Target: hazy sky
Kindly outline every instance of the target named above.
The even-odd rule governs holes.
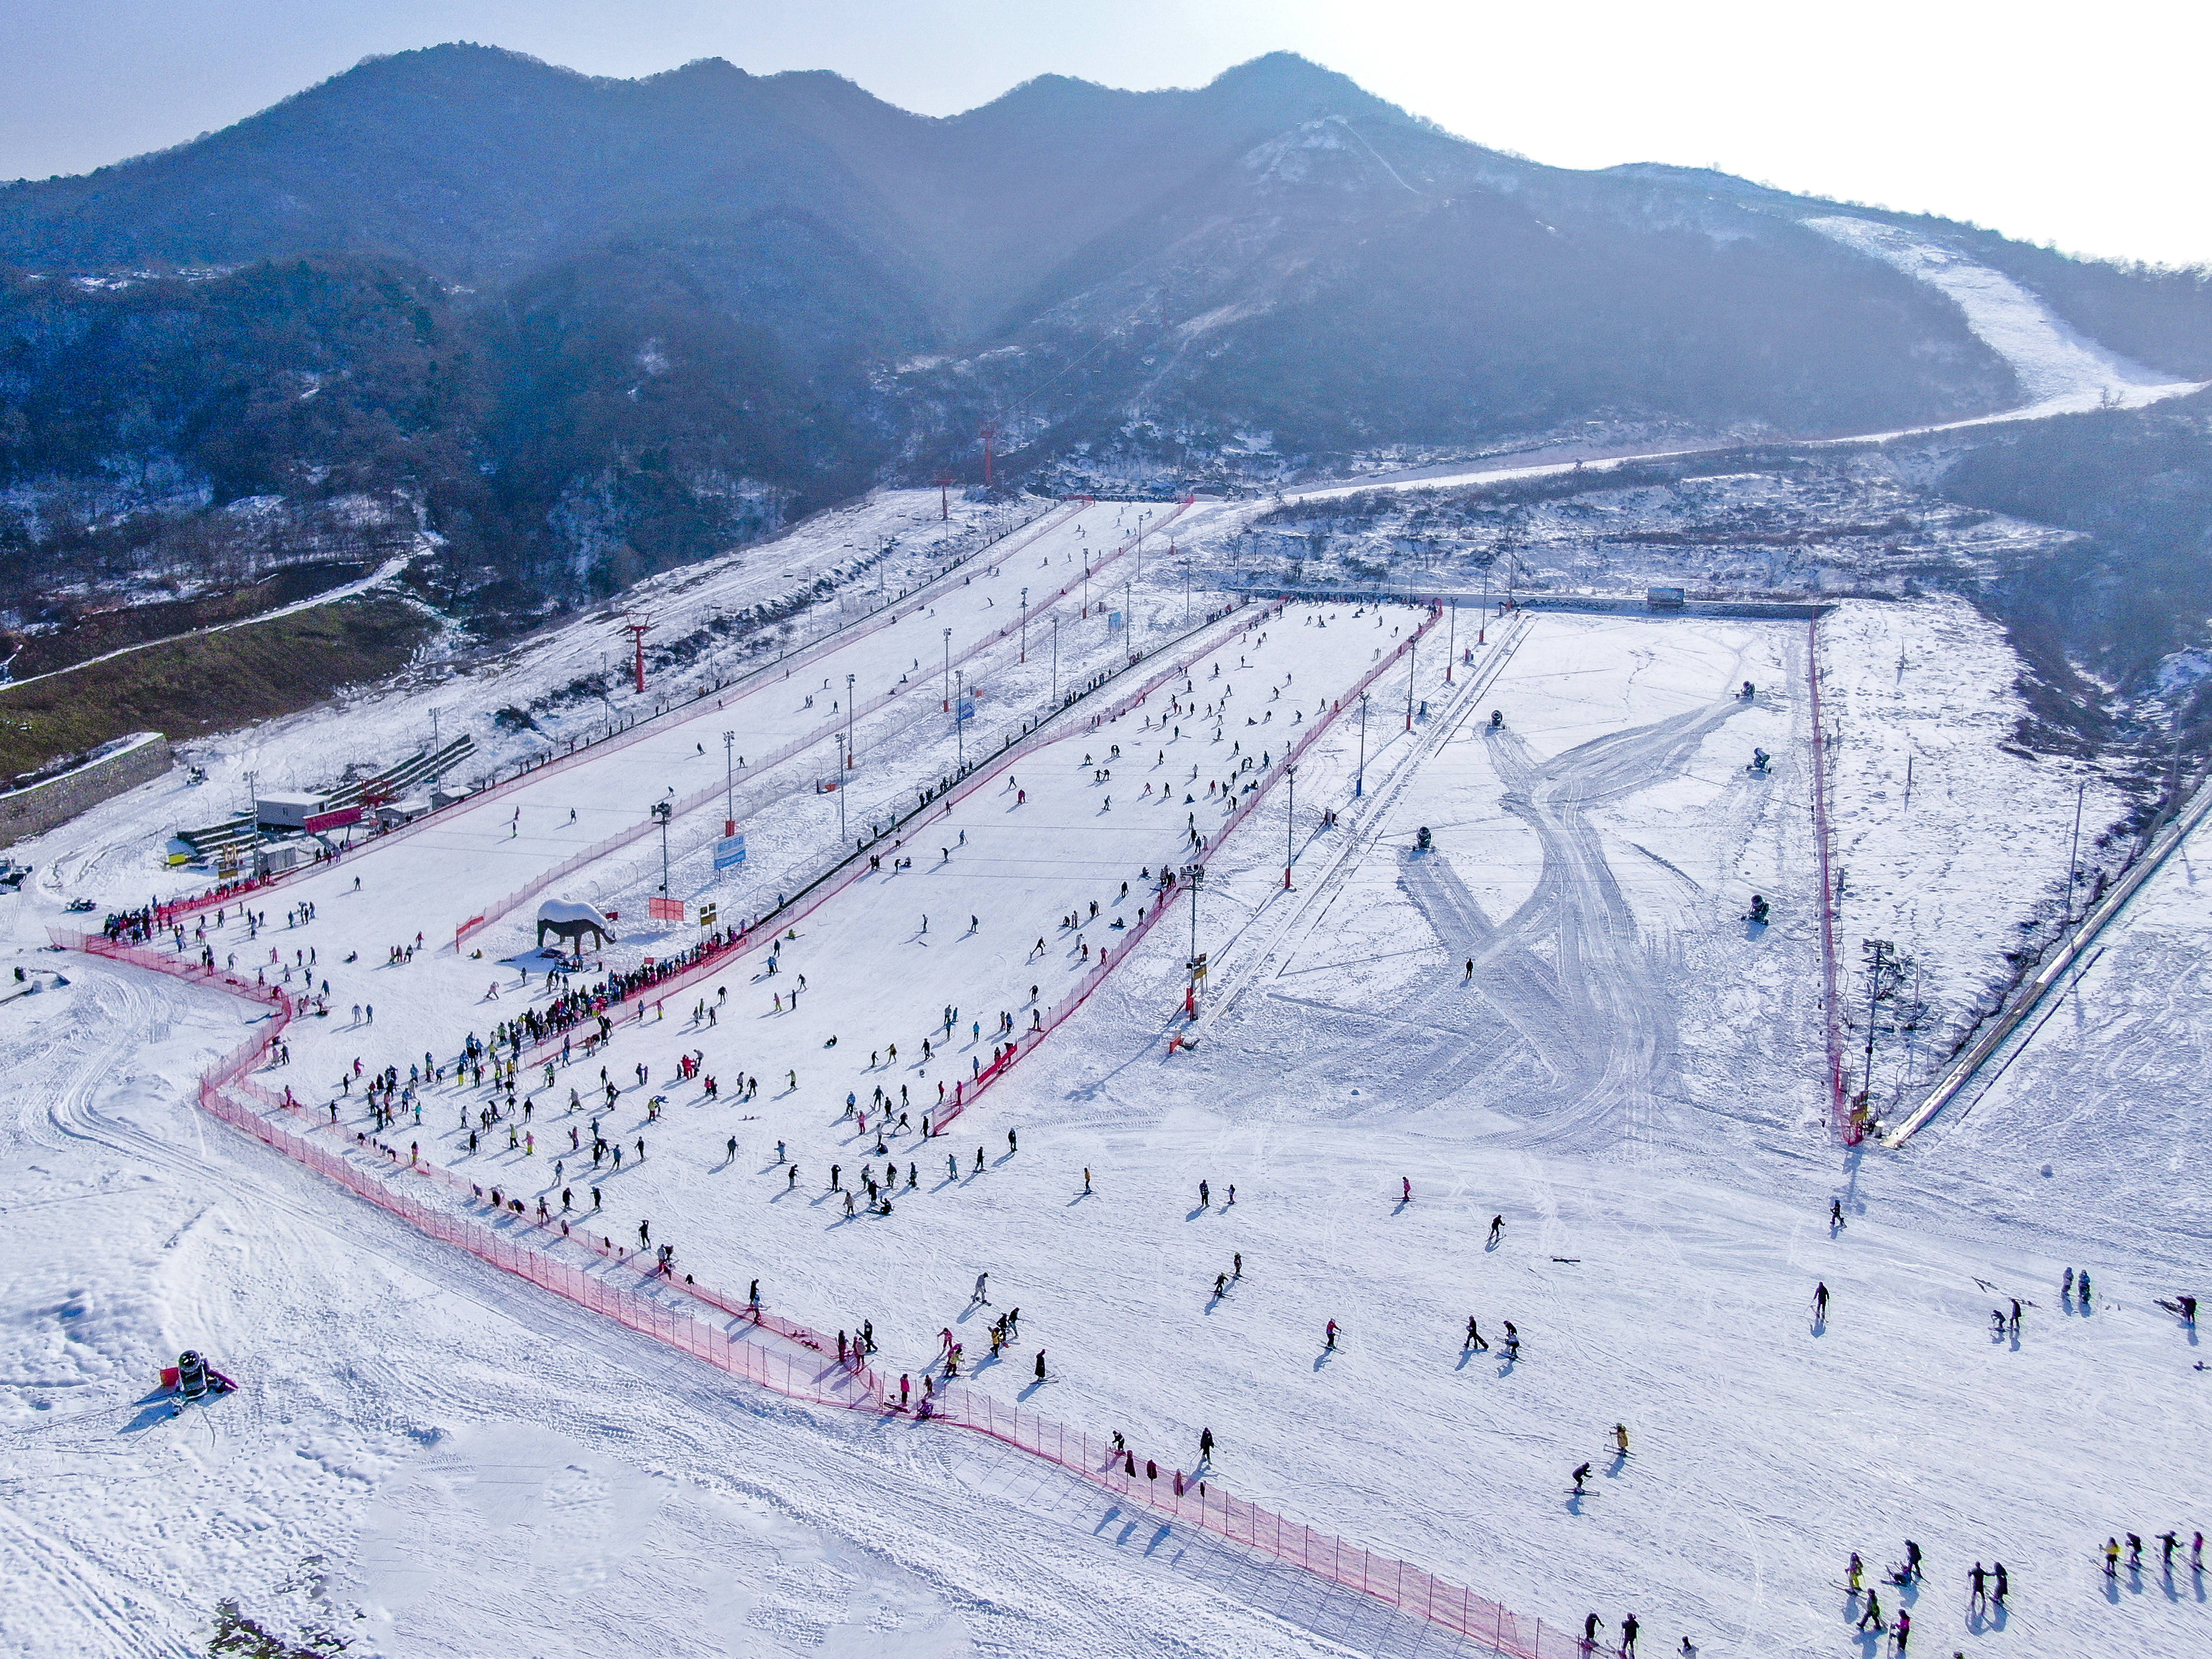
[[[7,0],[0,8],[0,179],[80,171],[216,129],[373,54],[461,39],[509,47],[593,73],[631,77],[714,55],[755,72],[830,68],[905,108],[940,115],[986,101],[1023,79],[1051,70],[1133,89],[1200,84],[1226,67],[1274,48],[1296,50],[1466,137],[1568,167],[1644,160],[1712,166],[1794,190],[1963,218],[2075,252],[2178,263],[2212,263],[2204,78],[2212,13],[2203,0],[2104,0],[2102,4],[1869,0],[1844,6],[1725,0],[1431,3],[1416,0]]]

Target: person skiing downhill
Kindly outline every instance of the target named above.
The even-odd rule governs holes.
[[[1474,1352],[1486,1352],[1488,1346],[1480,1334],[1477,1320],[1470,1315],[1468,1323],[1466,1340],[1462,1346],[1464,1349]]]
[[[1816,1321],[1825,1321],[1829,1302],[1829,1292],[1824,1282],[1816,1282],[1816,1288],[1814,1297],[1814,1302]]]
[[[1580,1497],[1584,1495],[1585,1483],[1589,1476],[1592,1464],[1586,1461],[1572,1470],[1571,1477],[1574,1483],[1574,1496]]]
[[[1494,1247],[1501,1242],[1504,1224],[1502,1214],[1494,1215],[1489,1230],[1488,1243]]]
[[[1327,1322],[1326,1332],[1326,1351],[1332,1352],[1335,1351],[1339,1329],[1338,1323],[1333,1318]]]

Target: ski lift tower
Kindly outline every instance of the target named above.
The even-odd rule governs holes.
[[[635,691],[641,696],[646,689],[643,653],[643,640],[651,625],[649,621],[632,617],[621,624],[622,630],[631,635],[634,648],[634,681]]]
[[[949,472],[940,471],[934,481],[940,490],[940,513],[941,521],[949,522],[949,487],[954,480]]]

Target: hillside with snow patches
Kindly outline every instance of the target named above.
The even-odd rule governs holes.
[[[188,922],[190,951],[328,1006],[294,1019],[258,1107],[447,1214],[564,1249],[534,1209],[642,1256],[641,1225],[701,1285],[824,1333],[874,1330],[878,1375],[1126,1443],[1160,1474],[1205,1474],[1236,1497],[1431,1571],[1565,1633],[1638,1617],[1644,1653],[1875,1656],[1842,1577],[1853,1549],[1877,1572],[1919,1544],[1914,1651],[2187,1652],[2212,1630],[2185,1540],[2207,1521],[2197,1450],[2212,1421],[2197,1340],[2158,1303],[2204,1290],[2197,1047],[2208,1022],[2195,850],[2184,846],[1998,1078],[1893,1155],[1836,1143],[1826,1077],[1811,684],[1820,674],[1850,1087],[1863,1085],[1858,942],[1885,938],[1913,960],[1924,1021],[1877,1023],[1873,1103],[1906,1098],[2061,898],[2079,782],[2093,827],[2125,805],[2094,772],[2017,750],[2021,662],[1995,623],[1940,593],[1844,600],[1822,620],[1458,610],[1399,658],[1425,605],[1237,594],[1261,503],[954,505],[893,491],[644,590],[653,690],[622,691],[618,617],[592,617],[459,674],[433,672],[191,750],[208,782],[172,774],[15,851],[34,873],[4,905],[8,1128],[0,1141],[0,1432],[8,1437],[6,1650],[138,1655],[205,1652],[224,1601],[289,1641],[376,1654],[1415,1654],[1482,1648],[963,1429],[781,1399],[440,1243],[201,1113],[194,1079],[264,1024],[259,1004],[47,945],[49,932],[205,882],[162,861],[167,836],[261,789],[313,787],[466,729],[484,778],[613,729],[617,738],[267,890],[251,937],[235,903]],[[617,939],[569,970],[578,986],[687,945],[697,927],[647,917],[662,870],[647,809],[668,800],[671,894],[750,919],[830,867],[842,843],[918,810],[790,924],[661,998],[593,1054],[531,1050],[518,1097],[453,1071],[465,1044],[556,994],[532,923],[538,890],[615,913]],[[155,1373],[193,1346],[241,1387],[172,1419]],[[2102,1574],[2105,1536],[2173,1528],[2185,1559]],[[362,1077],[428,1061],[390,1127],[365,1117]],[[1023,1056],[927,1140],[920,1121],[975,1085],[1012,1033]],[[1967,1568],[2002,1559],[2013,1588],[2002,1611],[1969,1605]],[[1195,908],[1158,878],[1198,856],[1207,872]],[[742,867],[712,867],[726,810],[748,839]],[[1192,945],[1208,955],[1194,1026],[1182,1018]],[[533,890],[580,851],[629,835],[618,849]],[[1023,1034],[1083,991],[1088,1000],[1032,1048]],[[946,813],[921,799],[981,758]],[[1018,1306],[1019,1335],[993,1358],[988,1326]],[[2060,1297],[2066,1267],[2094,1274],[2094,1300]],[[943,707],[954,668],[973,715]]]

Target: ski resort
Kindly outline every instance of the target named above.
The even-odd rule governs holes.
[[[1275,298],[1167,323],[1167,263],[1119,322],[1075,278],[1021,343],[1027,404],[992,357],[886,356],[872,373],[916,401],[997,400],[940,472],[886,459],[804,489],[640,451],[528,512],[568,550],[507,569],[427,502],[318,507],[316,552],[358,538],[244,617],[212,575],[33,628],[0,737],[33,757],[0,891],[9,1113],[0,1168],[0,1428],[8,1446],[0,1648],[15,1655],[1454,1656],[1595,1659],[2180,1655],[2209,1650],[2204,1075],[2212,1041],[2202,843],[2211,660],[2187,570],[2111,527],[2154,495],[2179,514],[2210,370],[2113,325],[2002,237],[1741,185],[1742,205],[1664,182],[1723,247],[1757,211],[1872,341],[1931,380],[1884,402],[1839,380],[1794,428],[1753,408],[1664,411],[1291,455],[1270,430],[1123,418],[1112,441],[1037,412],[1139,353],[1148,398]],[[1442,191],[1456,138],[1351,104],[1235,150],[1235,187],[1269,202]],[[674,326],[637,344],[609,421],[667,391]],[[2149,468],[2122,512],[2036,491]],[[799,423],[826,456],[848,418],[826,396]],[[690,514],[714,546],[647,556]],[[514,459],[476,465],[484,524]]]

